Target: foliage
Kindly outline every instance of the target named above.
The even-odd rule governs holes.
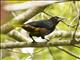
[[[31,59],[36,60],[53,60],[53,59],[54,58],[54,60],[73,60],[77,60],[75,57],[71,56],[64,52],[60,50],[55,47],[51,47],[51,51],[52,51],[54,57],[53,57],[50,55],[50,54],[47,48],[46,47],[44,48],[36,48],[34,49],[34,53],[31,54],[33,55],[31,55],[27,53],[21,53],[23,52],[19,53],[17,54],[19,55],[17,55],[20,60],[26,60],[24,59],[28,60],[26,59],[30,56]],[[71,1],[67,2],[57,3],[51,5],[44,10],[45,12],[53,16],[58,16],[65,17],[68,19],[63,21],[67,24],[76,25],[77,24],[77,20],[75,20],[73,21],[74,18],[77,14],[76,7],[75,9],[74,5],[72,1],[70,2]],[[61,22],[57,25],[56,29],[61,30],[71,31],[75,31],[75,27],[73,28],[68,26]],[[80,49],[75,47],[67,46],[69,47],[64,47],[64,48],[76,53],[76,54],[80,56]],[[32,19],[37,19],[38,20],[50,18],[51,17],[43,13],[41,13],[39,14]],[[13,58],[10,56],[11,57],[6,57],[1,60],[15,60],[17,59]],[[9,38],[9,37],[2,35],[0,36],[2,36],[2,40],[6,39],[4,38]],[[78,1],[77,4],[78,8],[80,8],[80,1]],[[18,11],[17,14],[18,15],[23,12],[26,10],[22,11]],[[80,30],[80,28],[77,29]],[[56,38],[53,39],[56,40]],[[35,52],[38,51],[40,52],[36,52],[38,53]],[[67,39],[66,37],[65,39]],[[42,50],[40,51],[38,50]]]

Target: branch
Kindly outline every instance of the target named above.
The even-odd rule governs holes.
[[[52,50],[51,51],[50,47],[47,47],[51,56],[52,56],[52,59],[55,60]]]
[[[9,4],[4,6],[3,8],[7,11],[14,11],[27,9],[34,7],[38,6],[36,7],[38,7],[50,4],[54,3],[58,3],[58,1],[29,1],[27,2],[14,4]],[[36,3],[36,4],[35,5],[35,3]]]
[[[80,59],[80,57],[73,53],[61,47],[55,47],[65,52],[74,57],[78,59]]]
[[[80,46],[74,45],[72,46],[79,48],[80,48]]]
[[[50,39],[51,37],[58,38],[60,37],[65,38],[71,38],[71,35],[72,37],[74,32],[73,31],[69,32],[65,31],[55,31],[49,35],[48,36]],[[23,42],[28,41],[26,37],[22,34],[15,30],[13,30],[11,34],[8,35],[10,36],[21,42]],[[32,32],[34,28],[35,30],[35,27],[29,26],[30,25],[26,26],[26,30],[27,28],[29,31],[29,27],[31,31],[32,28]],[[76,35],[75,35],[78,40],[80,37],[80,32],[76,32]]]
[[[46,5],[44,5],[40,7],[33,7],[30,9],[26,11],[18,16],[17,16],[11,20],[7,23],[3,25],[0,27],[1,31],[1,33],[7,33],[19,25],[23,24],[25,22],[31,18],[45,9],[48,5],[44,6]]]
[[[53,42],[39,42],[33,43],[23,42],[19,42],[7,43],[1,43],[0,45],[0,49],[12,48],[16,48],[29,47],[48,47],[51,46],[49,47],[58,46],[73,46],[73,44],[80,44],[80,40],[77,41],[73,43],[72,44],[71,40],[61,40],[59,41],[60,40]]]
[[[77,15],[74,20],[77,20],[77,24],[73,35],[73,38],[72,42],[75,42],[75,35],[77,31],[79,25],[79,21],[80,11],[75,1],[74,2],[74,7],[76,8],[77,14]]]
[[[53,32],[49,35],[48,34],[49,39],[51,37],[57,38],[55,37],[60,38],[58,37],[67,38],[72,38],[74,31],[69,31],[71,32],[66,31],[62,31],[58,30]],[[79,39],[80,37],[80,32],[76,32],[75,37]]]
[[[55,31],[49,35],[48,36],[49,40],[51,37],[51,39],[54,38],[61,38],[59,37],[66,38],[71,38],[71,35],[72,37],[74,32],[73,31],[69,32],[65,31]],[[31,41],[27,39],[27,35],[26,37],[22,34],[19,32],[15,30],[14,30],[9,34],[8,35],[12,37],[16,40],[20,42],[28,42]],[[76,36],[75,34],[76,38],[76,39],[80,39],[80,32],[76,32]]]
[[[16,40],[20,42],[28,42],[27,38],[19,32],[15,30],[14,30],[12,31],[8,34],[8,35]]]

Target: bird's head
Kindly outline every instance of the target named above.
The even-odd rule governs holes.
[[[66,18],[55,16],[53,17],[50,18],[50,19],[53,23],[57,23],[65,19]]]

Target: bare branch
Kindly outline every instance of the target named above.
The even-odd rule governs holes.
[[[34,7],[46,6],[46,5],[54,3],[57,3],[59,1],[30,1],[22,3],[17,4],[19,3],[15,4],[9,4],[3,7],[6,11],[14,11],[27,9]],[[35,3],[36,3],[36,4],[35,5]]]
[[[80,48],[80,46],[74,45],[72,46],[79,48]]]
[[[52,59],[55,60],[52,50],[51,51],[50,47],[47,47],[51,56],[52,56]]]
[[[74,57],[78,59],[80,59],[80,57],[70,51],[67,50],[62,47],[55,47],[65,52]]]
[[[18,16],[17,16],[11,20],[7,23],[3,25],[0,27],[1,31],[1,33],[7,33],[19,25],[24,23],[24,22],[28,20],[37,14],[44,10],[47,6],[43,6],[41,7],[34,7],[30,9],[27,11],[26,11]]]
[[[75,18],[76,21],[77,19],[77,22],[75,30],[73,34],[72,41],[73,42],[77,41],[75,39],[75,38],[77,30],[79,25],[79,21],[80,11],[75,1],[74,5],[76,9],[77,15]]]
[[[58,30],[53,32],[49,35],[48,34],[49,39],[51,37],[57,38],[55,37],[60,38],[58,37],[67,38],[72,38],[74,32],[72,31],[68,32],[70,31],[62,31]],[[80,39],[80,32],[76,32],[75,37],[78,39]]]
[[[80,40],[77,41],[73,43],[71,43],[71,40],[61,40],[59,41],[60,40],[53,42],[47,42],[49,43],[45,42],[38,42],[34,43],[24,42],[19,42],[7,43],[9,42],[5,43],[1,43],[0,45],[0,49],[12,48],[16,48],[29,47],[47,47],[51,46],[49,47],[56,46],[73,46],[73,44],[80,44]]]
[[[28,42],[27,38],[23,35],[21,35],[18,31],[14,30],[12,31],[8,34],[9,36],[14,38],[15,39],[20,42]]]

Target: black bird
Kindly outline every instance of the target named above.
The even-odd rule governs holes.
[[[44,39],[45,39],[45,35],[47,35],[51,33],[53,31],[54,31],[55,28],[58,23],[62,20],[63,20],[63,18],[55,16],[47,20],[42,20],[30,22],[26,24],[24,24],[23,23],[22,28],[29,32],[29,35],[33,40],[34,43],[35,41],[32,37],[32,36],[36,36],[39,37],[40,36]]]

